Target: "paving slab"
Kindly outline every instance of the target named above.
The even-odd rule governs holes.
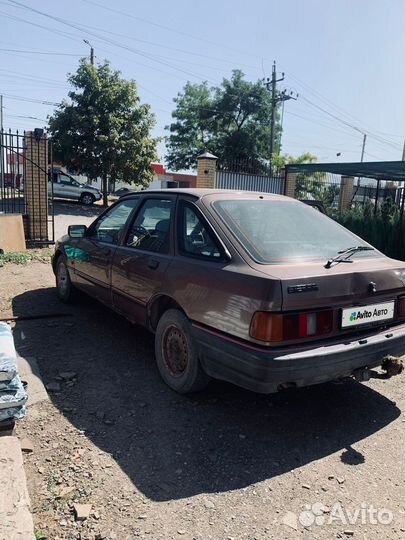
[[[35,540],[33,521],[30,511],[30,502],[27,487],[20,442],[16,437],[10,436],[0,437],[0,540]]]

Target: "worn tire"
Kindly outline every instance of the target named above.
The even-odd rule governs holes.
[[[81,195],[80,200],[81,203],[87,206],[91,206],[95,201],[95,198],[93,194],[86,192]]]
[[[155,353],[157,365],[160,373],[163,379],[169,387],[179,393],[184,394],[195,392],[205,388],[209,382],[210,378],[202,369],[198,356],[197,348],[192,335],[190,322],[182,312],[176,309],[170,309],[163,314],[158,323],[155,335]]]
[[[72,284],[67,266],[62,256],[59,256],[56,263],[55,273],[56,281],[56,286],[58,298],[65,303],[69,303],[73,301],[75,297],[76,290]]]

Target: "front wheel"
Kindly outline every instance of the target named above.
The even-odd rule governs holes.
[[[92,205],[95,201],[95,198],[93,194],[89,193],[83,193],[80,198],[80,202],[85,205],[88,206]]]
[[[56,268],[56,282],[57,294],[60,300],[65,303],[68,303],[72,301],[74,297],[74,288],[72,284],[67,266],[61,256],[57,259]]]
[[[204,389],[207,385],[210,379],[208,375],[204,372],[200,364],[197,351],[191,331],[190,324],[187,318],[181,311],[174,309],[170,309],[164,313],[159,321],[156,331],[155,338],[155,353],[157,365],[161,376],[168,386],[177,392],[183,394],[194,392]]]

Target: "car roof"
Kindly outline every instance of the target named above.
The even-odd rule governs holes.
[[[168,188],[164,189],[149,189],[138,191],[134,191],[121,197],[121,199],[128,198],[136,194],[177,194],[193,196],[198,199],[208,196],[220,196],[221,198],[225,195],[233,199],[241,199],[254,195],[263,197],[272,200],[295,200],[282,195],[263,192],[246,191],[229,189],[203,188]]]

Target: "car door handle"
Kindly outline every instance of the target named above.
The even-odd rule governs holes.
[[[149,259],[147,264],[148,268],[153,269],[151,270],[156,270],[160,264],[158,260],[153,259]]]

